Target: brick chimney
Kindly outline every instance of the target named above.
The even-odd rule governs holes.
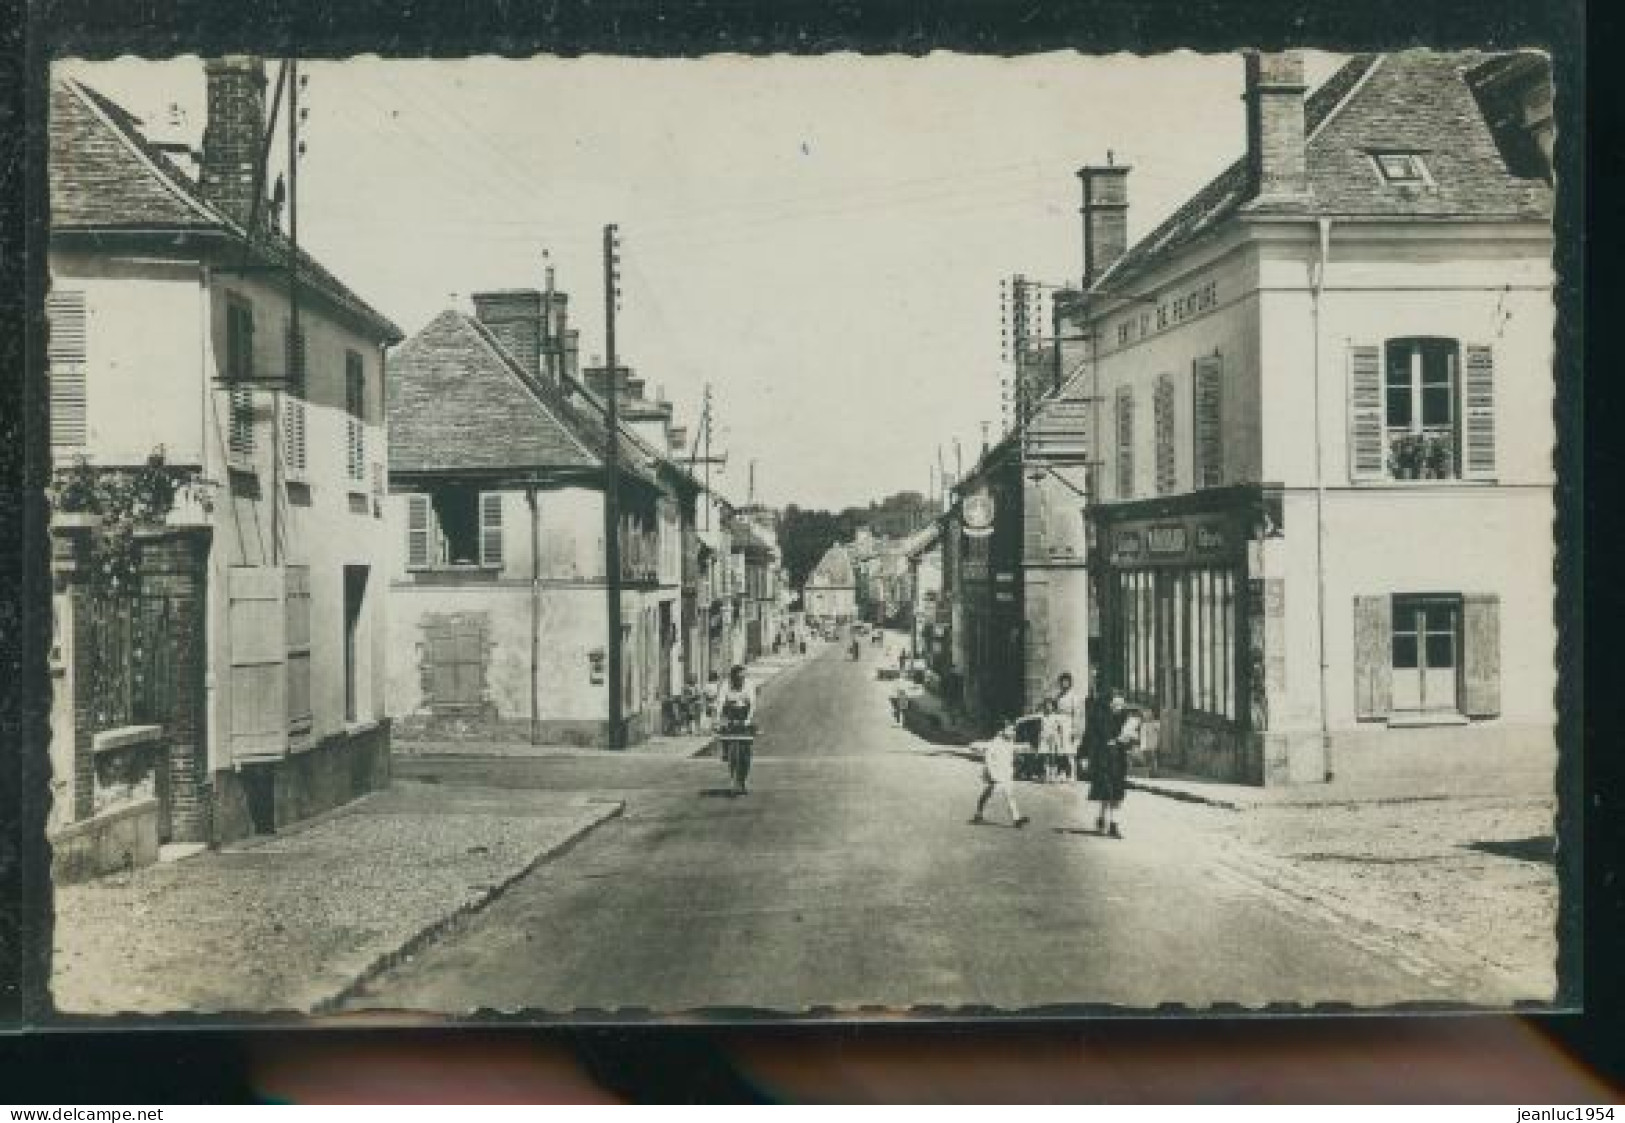
[[[206,199],[233,220],[246,228],[255,209],[255,170],[266,129],[265,91],[266,81],[263,60],[253,56],[233,55],[205,61],[207,96],[207,119],[202,144],[200,191]],[[269,208],[265,201],[266,186],[262,181],[255,225],[268,225]]]
[[[1083,253],[1083,286],[1087,289],[1126,252],[1128,199],[1126,185],[1129,166],[1116,165],[1108,152],[1107,164],[1084,166],[1077,173],[1082,185]]]
[[[539,380],[543,378],[542,345],[543,293],[533,289],[511,289],[472,294],[476,317],[499,341],[526,373]]]
[[[1298,198],[1307,194],[1304,61],[1301,52],[1289,51],[1277,53],[1250,52],[1245,55],[1247,140],[1247,155],[1252,197],[1269,200]]]
[[[568,298],[566,293],[550,289],[544,297],[544,317],[542,343],[543,366],[550,379],[556,382],[566,375],[575,376],[565,359],[569,341],[577,334],[568,327]]]

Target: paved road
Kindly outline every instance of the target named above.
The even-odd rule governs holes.
[[[375,981],[353,1005],[438,1010],[827,1012],[873,1006],[1020,1009],[1091,1003],[1130,1005],[1343,1001],[1363,1004],[1459,997],[1461,985],[1266,887],[1212,856],[1203,808],[1131,794],[1122,841],[1072,829],[1083,817],[1070,786],[1021,784],[1019,797],[1034,823],[1024,831],[1006,827],[998,804],[990,826],[967,822],[979,789],[977,766],[950,746],[935,746],[891,725],[871,648],[857,664],[832,648],[766,687],[751,795],[728,799],[719,761],[644,759],[464,760],[437,765],[439,782],[503,786],[522,799],[526,786],[604,792],[627,800],[626,814],[589,835],[563,858],[539,868],[439,942]]]

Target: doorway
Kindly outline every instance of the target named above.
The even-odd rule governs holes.
[[[370,567],[365,566],[345,565],[344,570],[344,598],[343,609],[344,641],[343,645],[345,717],[347,722],[357,721],[363,704],[362,672],[367,663],[362,649],[363,611]]]

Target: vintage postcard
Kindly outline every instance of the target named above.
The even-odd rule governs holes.
[[[1547,53],[1509,49],[1347,54],[1305,49],[1220,53],[383,60],[231,55],[55,62],[49,67],[47,360],[52,460],[51,1001],[58,1016],[400,1012],[572,1019],[1549,1008],[1558,1002],[1556,436],[1553,67]]]

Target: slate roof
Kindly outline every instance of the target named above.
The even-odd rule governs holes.
[[[838,543],[830,546],[806,581],[806,586],[827,587],[855,587],[856,581],[854,570],[849,556],[845,547]]]
[[[114,102],[78,80],[63,78],[52,83],[50,102],[48,180],[52,234],[179,233],[222,236],[238,247],[249,247],[260,260],[286,266],[292,249],[282,233],[271,230],[251,240],[244,229],[208,202],[193,179],[145,138],[138,120]],[[301,249],[297,258],[301,283],[368,323],[381,339],[393,343],[403,337],[399,329]]]
[[[1299,212],[1336,217],[1493,218],[1550,218],[1551,190],[1544,181],[1517,177],[1508,170],[1466,77],[1493,56],[1482,52],[1411,52],[1355,56],[1308,96],[1305,104],[1309,201]],[[1253,197],[1245,155],[1224,170],[1114,263],[1093,285],[1095,291],[1110,289],[1237,214]],[[1383,183],[1370,164],[1369,153],[1383,150],[1421,153],[1435,183],[1431,190],[1404,189]]]
[[[462,312],[447,309],[385,358],[391,473],[530,472],[601,469],[608,431],[597,417],[566,399],[557,389],[532,379],[481,323]],[[654,462],[623,433],[620,453],[624,474],[652,485]]]

